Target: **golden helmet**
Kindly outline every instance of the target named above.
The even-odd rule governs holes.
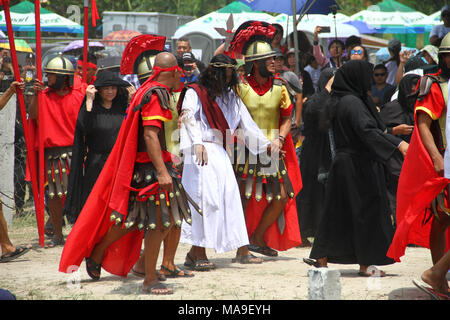
[[[150,56],[144,56],[139,63],[137,67],[137,72],[138,78],[140,81],[149,77],[151,74],[154,64],[156,55],[152,55]]]
[[[446,53],[450,52],[450,33],[447,33],[445,37],[443,38],[439,47],[439,53]]]
[[[73,65],[70,60],[66,58],[61,54],[59,54],[59,55],[53,58],[49,61],[44,69],[44,72],[49,73],[59,74],[66,75],[74,75],[75,70]]]
[[[245,62],[249,62],[257,60],[264,59],[275,56],[276,52],[272,49],[272,47],[269,42],[263,41],[258,41],[258,40],[250,44],[245,53]]]

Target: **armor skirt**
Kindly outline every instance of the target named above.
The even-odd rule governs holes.
[[[254,155],[242,144],[236,143],[234,146],[234,155],[235,162],[233,166],[237,180],[245,180],[245,197],[250,200],[254,191],[254,196],[257,201],[261,201],[264,192],[266,196],[266,200],[270,203],[274,199],[281,200],[281,184],[284,185],[286,193],[289,198],[295,198],[295,193],[286,168],[284,160],[280,159],[275,161],[266,154]]]
[[[67,194],[68,182],[68,177],[72,154],[72,146],[68,147],[59,147],[49,148],[45,149],[44,155],[46,163],[46,176],[49,198],[53,199],[55,196],[61,198]]]
[[[131,190],[129,198],[128,213],[126,217],[114,210],[111,215],[111,221],[115,221],[116,226],[122,222],[127,229],[137,225],[140,230],[156,229],[157,219],[157,207],[160,207],[162,223],[165,228],[169,228],[174,223],[176,227],[181,227],[182,219],[191,225],[192,219],[189,203],[201,214],[202,212],[198,206],[185,191],[181,183],[181,176],[177,168],[172,163],[166,163],[167,169],[173,181],[173,192],[166,191],[159,188],[157,172],[152,163],[136,163],[131,184]]]

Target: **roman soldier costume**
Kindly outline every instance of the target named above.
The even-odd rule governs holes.
[[[72,152],[72,147],[78,112],[81,105],[84,94],[79,90],[73,88],[74,69],[72,63],[66,58],[60,55],[50,60],[43,72],[56,74],[56,82],[42,92],[39,102],[38,118],[39,122],[32,120],[31,124],[34,130],[33,134],[35,141],[37,150],[44,150],[44,163],[40,165],[39,172],[41,177],[43,171],[44,180],[40,187],[48,186],[48,194],[51,199],[55,197],[63,198],[67,192],[69,171]],[[68,86],[67,93],[63,95],[58,94],[56,91],[62,88],[66,82]]]
[[[440,219],[436,216],[439,212],[449,215],[449,179],[439,176],[435,169],[431,158],[422,141],[417,124],[417,111],[424,112],[433,120],[430,129],[437,148],[443,157],[447,146],[447,141],[445,132],[448,103],[448,84],[450,73],[445,63],[440,60],[440,69],[437,73],[424,75],[420,80],[417,87],[418,93],[414,114],[415,118],[415,125],[406,157],[403,164],[399,180],[397,195],[397,228],[387,255],[397,261],[402,257],[408,244],[415,244],[423,247],[430,248],[431,219]],[[439,53],[450,53],[450,35],[446,35],[439,48]],[[447,232],[447,251],[450,247],[450,228]]]
[[[289,200],[278,220],[266,231],[265,240],[267,245],[278,250],[286,250],[301,243],[295,198],[303,185],[291,135],[284,137],[279,136],[280,125],[283,117],[290,117],[293,107],[283,80],[272,75],[267,69],[264,63],[259,64],[259,74],[268,79],[262,86],[257,83],[254,75],[255,61],[263,61],[268,58],[274,57],[276,53],[271,46],[271,40],[276,31],[274,27],[267,23],[256,21],[249,21],[242,24],[236,31],[230,47],[231,52],[244,54],[246,63],[245,67],[247,76],[242,78],[238,88],[238,92],[253,119],[261,130],[265,131],[267,138],[272,141],[278,138],[284,141],[283,150],[287,152],[285,159],[281,159],[275,163],[263,155],[253,156],[239,141],[235,146],[234,150],[235,164],[235,171],[238,179],[245,179],[245,197],[251,200],[246,210],[247,226],[250,237],[258,225],[264,210],[274,199],[281,200],[281,185],[283,185]]]
[[[125,277],[139,258],[144,230],[156,229],[156,206],[160,207],[164,227],[171,227],[170,212],[176,225],[180,228],[183,217],[187,223],[191,223],[191,214],[189,203],[201,214],[201,209],[193,202],[181,184],[181,176],[173,163],[173,155],[166,151],[166,143],[163,123],[172,121],[169,88],[154,80],[160,72],[176,70],[177,66],[165,69],[153,66],[151,77],[145,81],[135,94],[127,111],[126,119],[122,125],[115,145],[73,229],[66,242],[59,268],[60,272],[72,272],[71,265],[79,266],[84,258],[89,257],[96,243],[100,241],[113,224],[120,225],[124,228],[130,228],[136,225],[138,228],[112,244],[106,251],[101,265],[108,272]],[[137,68],[142,58],[163,51],[166,37],[143,35],[134,38],[129,42],[124,52],[121,67],[121,74],[137,73]],[[168,192],[159,188],[157,172],[147,152],[143,138],[143,127],[148,125],[160,128],[160,141],[163,159],[173,180],[174,192]]]

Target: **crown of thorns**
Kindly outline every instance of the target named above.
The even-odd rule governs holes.
[[[213,67],[219,68],[234,67],[234,64],[225,63],[221,62],[215,62],[208,64]]]

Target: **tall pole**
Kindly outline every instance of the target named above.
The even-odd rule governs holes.
[[[37,172],[36,163],[36,155],[34,151],[34,144],[30,137],[30,133],[24,99],[22,90],[18,87],[16,87],[16,94],[19,104],[21,118],[24,130],[24,134],[27,151],[27,163],[31,177],[33,198],[34,198],[40,245],[44,246],[44,212],[40,203]],[[15,46],[14,37],[10,13],[9,0],[2,0],[1,3],[3,5],[11,54],[15,80],[21,82],[20,74],[17,57],[17,54]]]
[[[40,188],[39,189],[39,200],[38,204],[39,208],[39,215],[37,215],[38,223],[38,227],[40,238],[40,246],[44,246],[44,231],[45,217],[44,194],[44,175],[45,173],[43,169],[44,167],[44,143],[39,143],[38,155],[39,157],[37,162],[41,170],[38,170],[39,175],[38,178]],[[36,39],[35,43],[36,59],[36,76],[39,81],[42,82],[42,69],[41,36],[40,13],[40,0],[35,0],[35,35]],[[40,110],[42,107],[42,92],[38,91],[37,94],[38,118],[41,113]],[[39,134],[39,138],[43,138],[43,125],[38,125]]]
[[[83,67],[82,71],[83,75],[82,80],[83,78],[83,82],[87,82],[87,64],[88,44],[88,31],[89,11],[89,0],[84,0],[84,35],[83,56]]]
[[[300,74],[298,57],[299,46],[298,41],[297,22],[297,16],[296,18],[297,11],[296,4],[296,0],[292,0],[293,23],[294,40],[295,60],[295,71],[298,77]]]

